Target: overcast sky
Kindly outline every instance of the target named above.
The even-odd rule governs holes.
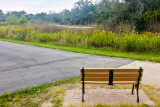
[[[4,12],[9,11],[19,11],[24,10],[28,13],[33,13],[33,14],[42,12],[46,12],[48,13],[50,11],[59,12],[65,9],[71,9],[74,5],[75,2],[80,0],[0,0],[0,9],[4,11]],[[92,0],[94,1],[96,0]]]

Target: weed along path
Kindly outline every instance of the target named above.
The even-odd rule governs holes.
[[[135,60],[126,59],[110,57],[91,55],[76,53],[61,50],[46,48],[22,44],[12,43],[10,42],[0,41],[0,94],[11,92],[21,89],[32,87],[34,86],[56,81],[78,76],[80,75],[80,73],[79,69],[82,67],[91,67],[95,68],[106,67],[120,67],[125,66],[130,64],[134,65]],[[158,75],[155,73],[153,73],[149,76]]]

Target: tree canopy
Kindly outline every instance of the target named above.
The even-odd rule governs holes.
[[[48,14],[43,12],[35,14],[28,14],[24,11],[16,12],[18,11],[9,12],[5,14],[4,14],[2,10],[0,10],[0,18],[2,22],[8,21],[9,23],[13,23],[12,22],[11,20],[15,20],[13,22],[16,22],[16,19],[25,20],[27,19],[29,21],[34,21],[39,20],[37,21],[53,22],[63,24],[73,24],[77,25],[96,24],[100,24],[117,25],[122,22],[126,22],[134,26],[139,30],[141,30],[145,29],[148,24],[155,23],[159,23],[160,21],[160,0],[121,0],[121,2],[118,0],[101,0],[100,2],[94,3],[90,0],[80,0],[76,2],[75,1],[74,7],[70,10],[65,9],[58,13],[53,12],[55,11],[50,11]],[[26,18],[23,17],[25,16]]]

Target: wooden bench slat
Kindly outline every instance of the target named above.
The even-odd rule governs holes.
[[[139,75],[138,71],[137,73],[114,73],[114,75],[112,76],[117,77],[138,77]],[[85,77],[109,77],[109,73],[85,73]],[[82,73],[81,76],[82,78]]]
[[[85,80],[83,81],[109,81],[109,78],[105,77],[107,78],[102,78],[90,77],[92,78],[87,77],[83,79]]]
[[[139,72],[114,72],[114,74],[139,74]],[[85,72],[85,74],[109,74],[109,72]],[[140,73],[143,74],[143,73],[144,72]],[[81,72],[81,74],[82,74],[82,73]]]
[[[86,77],[85,76],[84,81],[109,81],[109,77]],[[115,77],[114,76],[113,81],[137,81],[138,78],[134,77]],[[141,77],[140,81],[142,79]]]
[[[110,70],[114,70],[114,72],[138,72],[139,70],[139,68],[134,69],[136,68],[131,69],[123,68],[86,68],[85,67],[84,72],[109,72]],[[80,70],[82,70],[81,68]],[[143,70],[142,71],[143,73]]]
[[[113,81],[113,84],[137,84],[137,81]],[[108,84],[110,82],[106,81],[86,81],[83,83],[88,84]],[[82,85],[82,80],[81,83]],[[140,83],[141,85],[141,82]]]

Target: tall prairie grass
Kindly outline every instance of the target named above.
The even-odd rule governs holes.
[[[108,32],[104,30],[100,31],[99,30],[89,31],[86,30],[78,32],[78,31],[71,30],[67,30],[57,31],[53,33],[43,33],[32,28],[31,27],[21,28],[15,29],[17,28],[1,27],[0,28],[0,38],[10,38],[22,40],[38,42],[57,42],[60,44],[69,44],[77,46],[81,46],[88,47],[88,46],[95,47],[108,47],[112,48],[116,50],[128,52],[145,53],[154,53],[159,54],[160,52],[160,33],[154,33],[148,32],[142,33],[140,34],[133,29],[133,31],[132,32],[124,33],[115,33],[111,31],[108,31]]]

